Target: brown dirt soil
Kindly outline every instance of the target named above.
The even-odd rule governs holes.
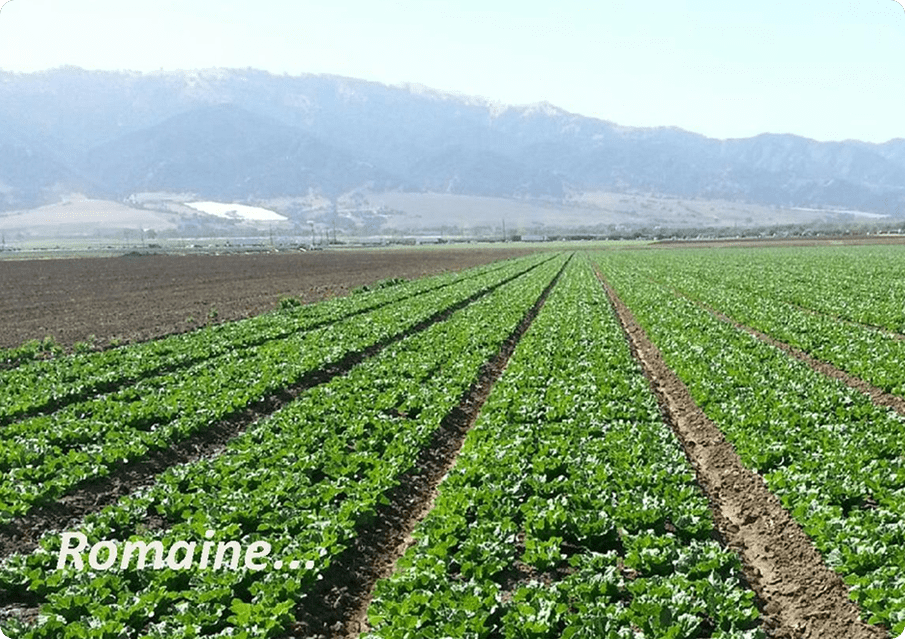
[[[114,339],[124,343],[145,340],[172,333],[184,332],[209,322],[212,311],[216,311],[216,321],[228,321],[256,315],[274,309],[283,297],[293,296],[307,303],[345,294],[358,287],[393,277],[411,279],[448,271],[455,271],[537,251],[530,248],[432,248],[427,249],[339,250],[284,254],[222,255],[157,255],[45,260],[0,261],[0,348],[15,347],[29,340],[50,336],[66,348],[95,336],[95,344],[102,347]]]
[[[355,639],[368,630],[367,613],[376,581],[392,574],[399,559],[414,542],[412,535],[414,528],[432,510],[440,482],[453,466],[464,442],[494,384],[503,372],[514,349],[539,312],[563,271],[563,267],[509,337],[497,354],[483,365],[477,379],[463,395],[460,403],[447,414],[433,435],[430,444],[423,449],[413,469],[401,477],[399,485],[388,496],[389,504],[379,507],[374,524],[360,532],[350,547],[333,562],[316,588],[298,608],[296,622],[289,633],[289,637],[310,637],[316,639]]]
[[[760,476],[746,468],[719,429],[694,402],[686,386],[666,365],[659,351],[605,280],[604,285],[626,333],[633,351],[655,391],[665,416],[679,438],[711,503],[717,528],[729,547],[741,556],[745,577],[760,599],[768,636],[785,639],[882,639],[889,636],[884,629],[864,623],[841,578],[827,567],[811,541],[768,488]]]

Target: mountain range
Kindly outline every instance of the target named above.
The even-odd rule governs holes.
[[[63,193],[79,192],[91,197],[121,201],[138,192],[187,192],[198,198],[246,202],[313,194],[332,199],[352,191],[452,194],[563,203],[582,193],[655,194],[673,197],[743,202],[774,207],[800,207],[863,211],[905,217],[905,139],[879,144],[856,141],[820,142],[792,135],[767,133],[752,138],[720,140],[674,128],[634,128],[567,112],[547,103],[509,107],[478,98],[440,92],[418,85],[389,86],[367,81],[320,75],[286,76],[249,69],[146,73],[95,71],[67,67],[36,73],[0,73],[0,210],[23,209],[57,201]]]

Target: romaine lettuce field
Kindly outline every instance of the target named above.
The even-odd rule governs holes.
[[[905,632],[905,247],[876,245],[781,248],[623,248],[538,253],[408,282],[397,278],[313,305],[287,299],[273,312],[116,348],[49,353],[32,344],[0,352],[0,630],[12,639],[186,639],[200,637],[426,639],[462,638],[745,639],[889,638]],[[78,551],[62,552],[75,537],[86,542]]]

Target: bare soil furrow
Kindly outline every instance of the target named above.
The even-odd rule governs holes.
[[[771,637],[786,639],[823,639],[829,637],[852,639],[886,638],[886,630],[861,622],[859,608],[850,599],[842,578],[827,567],[811,541],[768,488],[760,476],[746,468],[720,430],[695,403],[684,383],[666,365],[660,352],[603,277],[598,273],[622,325],[632,349],[656,394],[665,418],[676,433],[696,471],[698,479],[710,501],[718,530],[728,546],[741,556],[746,580],[757,594],[765,620],[765,629]]]
[[[352,639],[367,631],[367,610],[376,581],[391,575],[398,560],[413,542],[412,533],[416,525],[432,510],[439,484],[455,463],[467,433],[471,428],[494,384],[503,372],[514,349],[537,315],[565,269],[564,265],[506,341],[498,353],[483,365],[477,379],[463,395],[458,405],[441,421],[430,442],[422,451],[413,469],[401,477],[399,484],[388,497],[389,504],[379,507],[375,522],[360,531],[354,543],[331,563],[315,591],[306,597],[298,609],[298,618],[289,636],[325,639]]]
[[[117,464],[106,477],[86,481],[53,503],[37,507],[29,514],[0,527],[0,559],[15,552],[26,553],[35,549],[42,534],[51,530],[60,530],[69,527],[88,514],[96,511],[143,486],[152,484],[156,476],[172,466],[194,462],[204,457],[214,457],[222,452],[229,440],[241,434],[257,420],[278,410],[309,388],[326,382],[339,375],[344,375],[356,365],[387,347],[446,319],[451,315],[523,274],[520,272],[433,315],[406,330],[384,339],[365,349],[348,354],[339,361],[309,374],[291,387],[274,394],[163,450],[152,451],[140,459]]]

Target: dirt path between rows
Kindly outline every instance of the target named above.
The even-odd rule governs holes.
[[[659,350],[650,340],[630,311],[598,272],[599,277],[618,316],[634,354],[642,366],[657,397],[667,421],[677,434],[711,504],[717,528],[729,547],[740,555],[746,579],[759,598],[764,616],[764,627],[770,637],[789,639],[884,639],[890,636],[884,629],[864,623],[841,578],[827,567],[811,541],[768,488],[760,476],[746,468],[719,429],[694,402],[686,386],[666,365]]]
[[[441,422],[430,442],[421,452],[414,468],[400,478],[400,483],[388,496],[389,503],[378,508],[376,521],[360,533],[349,548],[331,563],[315,591],[307,596],[298,609],[298,619],[288,636],[321,639],[355,639],[368,630],[367,612],[377,580],[391,576],[398,561],[414,542],[413,531],[433,507],[441,481],[454,465],[465,440],[493,386],[502,374],[515,348],[540,311],[568,264],[568,259],[504,343],[498,353],[482,365],[477,379],[463,395],[460,401]]]
[[[905,334],[897,332],[883,326],[868,324],[852,320],[830,313],[821,311],[803,306],[787,299],[783,299],[778,300],[808,314],[819,317],[828,318],[838,322],[864,329],[873,330],[886,336],[900,341],[905,340]]]

